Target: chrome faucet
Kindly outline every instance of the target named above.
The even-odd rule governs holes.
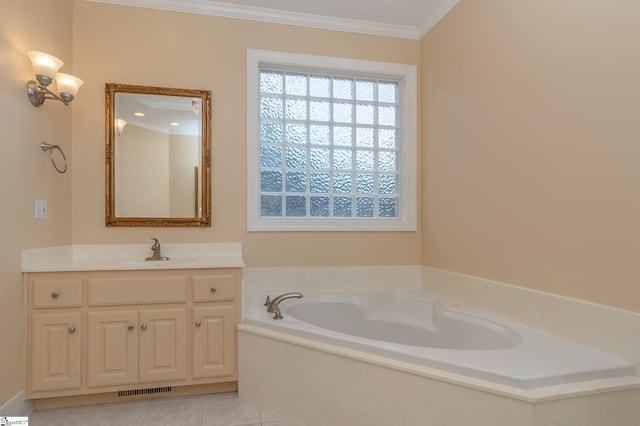
[[[147,261],[164,261],[169,260],[169,257],[161,256],[161,246],[157,238],[153,238],[151,239],[155,242],[154,243],[151,248],[153,252],[152,256],[145,259]]]
[[[277,320],[284,319],[279,308],[279,304],[283,301],[287,299],[294,298],[302,298],[303,294],[295,292],[290,293],[285,293],[276,297],[272,301],[268,296],[265,305],[267,305],[267,312],[275,314],[273,319]]]

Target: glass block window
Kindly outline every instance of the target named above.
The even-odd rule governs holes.
[[[260,217],[352,218],[396,218],[398,214],[398,149],[398,125],[399,103],[398,82],[384,79],[358,78],[327,74],[290,72],[265,68],[260,70],[259,80],[260,104]]]
[[[408,116],[415,115],[404,98],[416,98],[407,92],[406,74],[396,75],[355,72],[342,66],[338,69],[308,66],[309,56],[284,54],[296,64],[285,65],[252,60],[249,54],[248,110],[249,148],[248,181],[249,230],[403,230],[415,225],[415,131],[407,130]],[[271,52],[256,51],[260,57]],[[299,63],[299,56],[304,56],[305,63]],[[257,223],[268,224],[264,229]]]

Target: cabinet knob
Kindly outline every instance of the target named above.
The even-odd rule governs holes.
[[[216,287],[211,287],[210,290],[211,293],[214,294],[215,294],[217,290]]]
[[[143,330],[146,330],[147,326],[147,325],[148,324],[145,323],[141,324],[140,328]]]
[[[76,329],[75,327],[70,327],[68,330],[69,333],[71,334],[75,333]]]
[[[134,329],[134,325],[130,324],[130,326],[129,324],[127,328],[130,332],[131,331]]]
[[[54,298],[54,299],[59,297],[60,293],[57,291],[55,291],[51,293],[51,297]]]
[[[200,320],[196,320],[195,325],[196,327],[200,327],[202,324]]]

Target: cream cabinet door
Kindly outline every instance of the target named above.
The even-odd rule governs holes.
[[[139,311],[139,379],[140,383],[150,382],[186,380],[186,356],[187,352],[186,325],[186,308],[168,308],[166,309],[145,309]]]
[[[72,312],[70,313],[45,313],[32,315],[31,332],[31,363],[30,367],[31,379],[31,391],[41,391],[71,389],[79,389],[81,385],[81,312]]]
[[[88,312],[87,352],[87,386],[92,387],[138,383],[138,310],[129,310],[127,311],[110,311]]]
[[[204,307],[193,307],[193,378],[205,378],[231,376],[235,374],[235,314],[233,306],[227,305],[226,306]]]

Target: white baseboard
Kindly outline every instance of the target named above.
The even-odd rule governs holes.
[[[23,391],[21,391],[0,407],[0,415],[5,416],[12,416],[16,417],[27,416],[33,411],[33,403],[29,400],[25,400],[23,395]]]

